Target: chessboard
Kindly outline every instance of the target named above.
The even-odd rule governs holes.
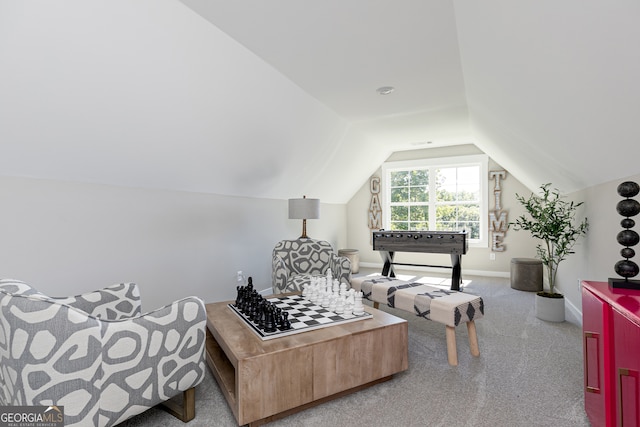
[[[278,329],[273,332],[267,332],[236,307],[235,304],[228,304],[229,308],[245,322],[261,340],[268,340],[314,330],[326,327],[373,318],[372,314],[366,311],[362,315],[348,314],[340,314],[330,311],[318,304],[308,300],[299,295],[286,296],[269,298],[266,300],[275,306],[288,313],[288,319],[290,323],[290,328],[284,330]]]

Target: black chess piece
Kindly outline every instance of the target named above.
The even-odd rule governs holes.
[[[251,321],[256,321],[258,315],[259,305],[257,300],[253,299],[250,303],[250,306],[247,312],[247,315]]]
[[[261,302],[259,306],[257,318],[256,323],[257,321],[257,324],[260,329],[264,329],[265,325],[266,313],[266,304],[265,304]]]
[[[282,314],[283,312],[281,308],[276,306],[275,311],[276,327],[280,330],[284,329],[283,328],[284,319]]]
[[[289,313],[285,311],[282,313],[283,317],[283,330],[290,330],[292,327],[290,322],[288,319]]]
[[[238,307],[241,299],[243,288],[242,286],[238,286],[236,287],[237,291],[237,295],[235,301],[235,306]]]
[[[268,333],[274,332],[276,331],[275,318],[275,312],[273,308],[274,307],[270,305],[266,307],[265,314],[264,331]]]

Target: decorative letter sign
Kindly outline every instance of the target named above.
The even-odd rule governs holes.
[[[372,176],[370,180],[370,189],[372,196],[368,213],[368,227],[373,230],[374,229],[378,230],[382,228],[382,218],[381,214],[382,210],[379,198],[380,188],[380,178],[376,176]]]
[[[491,251],[502,252],[507,248],[503,245],[503,240],[508,227],[507,216],[507,211],[502,211],[501,198],[501,180],[506,179],[506,171],[502,170],[503,171],[490,171],[489,175],[490,179],[495,179],[494,192],[494,210],[489,212],[489,222],[491,234]]]

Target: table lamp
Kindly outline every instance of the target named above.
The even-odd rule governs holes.
[[[319,199],[310,199],[303,195],[303,198],[293,199],[288,199],[289,207],[289,219],[303,219],[303,226],[301,238],[308,238],[306,231],[306,219],[319,219],[320,205]]]

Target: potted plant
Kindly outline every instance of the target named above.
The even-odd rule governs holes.
[[[564,296],[554,291],[559,263],[574,253],[573,248],[579,237],[586,234],[588,227],[587,217],[577,224],[576,217],[576,211],[583,203],[564,200],[557,189],[550,190],[551,183],[541,185],[541,195],[532,194],[527,198],[516,194],[516,199],[525,208],[526,213],[520,216],[512,224],[515,230],[525,230],[530,232],[532,237],[542,240],[542,243],[537,245],[537,255],[546,269],[549,291],[538,292],[536,298],[536,316],[544,320],[555,321],[564,321]]]

